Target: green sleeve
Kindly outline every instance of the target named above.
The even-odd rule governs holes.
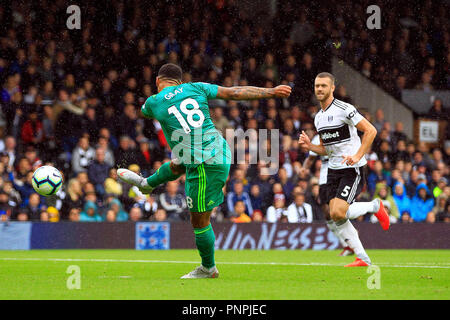
[[[148,98],[142,106],[141,109],[141,111],[145,117],[152,118],[154,117],[152,112],[152,108],[154,104],[155,106],[155,96],[152,96]]]
[[[198,82],[194,84],[196,86],[205,93],[208,99],[216,99],[218,90],[218,85],[201,82]]]

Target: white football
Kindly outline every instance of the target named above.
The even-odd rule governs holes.
[[[62,175],[59,170],[51,166],[41,166],[34,172],[32,180],[32,184],[35,191],[41,195],[45,196],[49,196],[55,194],[61,187],[63,180]]]

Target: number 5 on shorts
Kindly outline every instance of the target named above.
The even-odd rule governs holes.
[[[342,193],[341,192],[341,196],[347,197],[349,193],[350,187],[351,186],[345,186]]]

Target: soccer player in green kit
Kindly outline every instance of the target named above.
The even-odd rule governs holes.
[[[182,279],[197,278],[217,278],[219,273],[215,265],[214,253],[215,245],[215,236],[210,221],[210,217],[212,210],[223,202],[224,196],[222,190],[225,184],[229,173],[231,162],[231,152],[226,141],[216,129],[210,117],[208,99],[243,100],[270,98],[286,98],[291,94],[290,86],[281,85],[274,88],[263,88],[247,86],[221,87],[217,85],[199,82],[195,83],[182,83],[182,70],[178,65],[168,63],[162,66],[159,71],[156,80],[158,94],[149,97],[141,109],[142,114],[148,118],[153,118],[159,121],[167,141],[172,151],[172,160],[163,164],[154,174],[147,178],[141,176],[127,169],[118,169],[118,177],[126,182],[137,186],[142,192],[147,194],[160,184],[179,178],[182,174],[186,174],[185,191],[196,243],[202,262],[200,266],[182,277]]]

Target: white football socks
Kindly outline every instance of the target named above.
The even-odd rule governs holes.
[[[368,256],[361,242],[357,231],[347,218],[344,223],[344,220],[336,222],[336,228],[340,236],[344,239],[348,246],[352,248],[357,256],[359,258],[369,264],[371,264],[370,258]]]
[[[346,213],[346,217],[349,219],[355,219],[367,213],[373,213],[377,212],[379,208],[379,204],[378,199],[368,202],[355,202],[349,206],[349,207]]]
[[[348,245],[345,241],[339,234],[336,228],[335,222],[332,220],[327,220],[326,224],[330,231],[334,232],[333,233],[338,239],[342,247],[347,247]]]

